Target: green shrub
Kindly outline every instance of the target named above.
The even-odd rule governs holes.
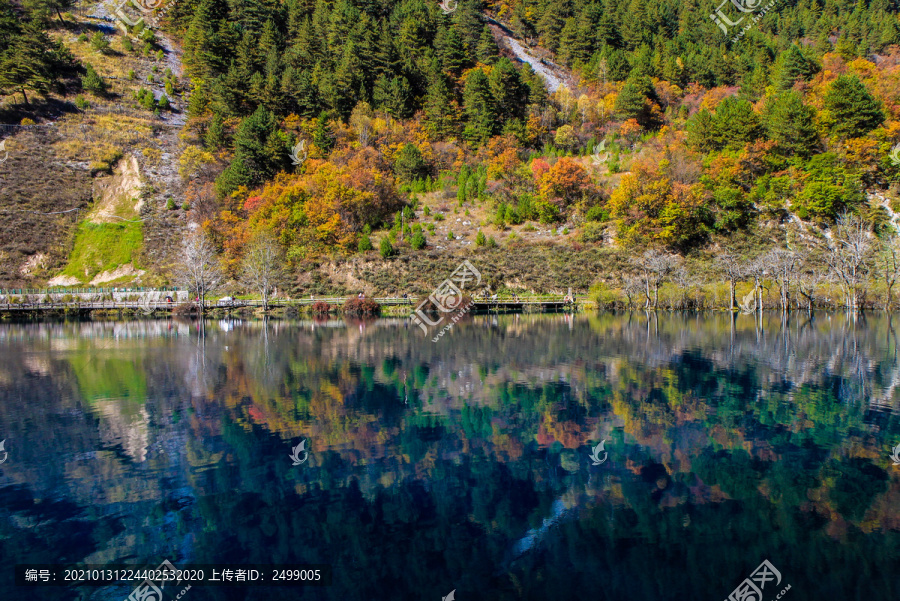
[[[610,220],[610,215],[609,211],[605,208],[598,205],[591,208],[586,212],[585,216],[585,220],[587,221],[604,222]]]
[[[84,43],[88,42],[89,38],[88,37],[85,33],[83,33],[78,36],[77,41],[83,43]]]
[[[90,107],[90,103],[81,95],[77,95],[74,100],[74,103],[79,109],[84,110]]]
[[[143,108],[147,110],[152,111],[156,109],[156,101],[152,92],[146,88],[142,88],[134,93],[134,97]]]
[[[90,41],[91,47],[96,51],[102,53],[107,53],[110,47],[110,43],[102,32],[98,31],[91,36]]]
[[[553,203],[545,201],[539,201],[535,203],[535,208],[538,218],[541,223],[548,224],[558,221],[560,217],[559,208]]]
[[[123,49],[129,52],[133,52],[134,51],[134,47],[132,42],[130,38],[126,36],[123,40],[122,43]]]
[[[456,239],[452,231],[448,231],[447,235],[447,239],[448,241],[452,241]]]
[[[589,221],[584,223],[579,238],[581,242],[588,243],[602,242],[604,238],[604,232],[605,228],[601,223]]]
[[[85,63],[86,73],[81,79],[83,89],[96,95],[101,96],[105,95],[108,89],[108,86],[101,76],[96,72],[90,63]]]
[[[437,221],[443,221],[445,218],[443,214],[442,214],[439,213],[434,215],[434,220]]]
[[[394,170],[399,179],[404,182],[411,182],[424,179],[428,172],[429,167],[418,148],[414,144],[406,143],[397,155],[394,165]]]
[[[427,205],[426,205],[423,210],[423,213],[426,217],[431,215],[431,210],[429,206]]]
[[[134,70],[129,70],[127,74],[127,79],[132,81],[136,79],[136,74]]]
[[[358,252],[364,252],[372,250],[374,248],[370,239],[369,236],[364,233],[359,237],[358,242]]]
[[[485,246],[487,241],[485,236],[481,230],[478,230],[475,241],[476,245],[477,246],[482,247],[480,246]]]
[[[182,210],[186,211],[190,210],[190,205],[186,200],[182,205]]]
[[[390,257],[394,254],[394,250],[391,244],[389,237],[386,236],[381,239],[380,244],[380,248],[379,250],[381,257],[385,259]]]
[[[599,282],[591,286],[589,297],[596,303],[599,308],[612,308],[620,305],[624,305],[626,301],[621,291],[617,289],[611,288],[605,282]]]
[[[487,248],[495,248],[499,247],[497,242],[493,236],[492,236],[488,238],[486,245]],[[513,238],[513,234],[511,234],[509,238]]]
[[[171,197],[167,199],[166,208],[169,210],[175,210],[176,208],[176,204],[172,198]]]

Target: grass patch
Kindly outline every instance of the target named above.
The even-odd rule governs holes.
[[[88,282],[97,274],[135,261],[143,244],[143,235],[140,223],[98,223],[83,222],[76,231],[74,248],[70,256],[69,263],[62,273]]]

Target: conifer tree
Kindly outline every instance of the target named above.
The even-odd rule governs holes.
[[[781,56],[781,67],[779,80],[779,84],[782,89],[788,89],[792,87],[796,81],[800,80],[807,81],[819,70],[818,65],[806,57],[797,44],[792,44]]]
[[[650,127],[652,119],[649,96],[653,94],[653,89],[648,76],[631,76],[616,98],[615,107],[616,114],[623,120],[634,119],[644,127]]]
[[[740,148],[760,137],[762,133],[762,128],[758,115],[753,111],[753,107],[749,101],[736,98],[732,96],[724,99],[716,108],[712,135],[717,148]]]
[[[819,145],[818,135],[814,123],[814,109],[804,104],[801,95],[794,91],[788,91],[773,99],[767,107],[765,118],[765,125],[769,138],[776,142],[778,149],[787,155],[795,154],[801,157],[809,156]]]
[[[489,28],[485,25],[479,38],[476,50],[476,55],[477,61],[486,64],[492,64],[497,58],[499,54],[499,50],[495,39]]]
[[[824,98],[824,113],[821,120],[833,133],[841,138],[862,136],[880,125],[885,119],[885,115],[881,109],[879,102],[874,98],[857,76],[853,75],[840,75],[829,87]]]
[[[465,138],[474,143],[482,143],[494,134],[497,126],[496,112],[493,104],[488,77],[479,69],[472,72],[467,78],[463,94],[464,104],[464,110],[467,120],[467,124],[464,131]]]
[[[457,118],[448,86],[443,76],[439,75],[435,77],[429,87],[425,102],[424,127],[432,139],[442,139],[452,134],[455,130]]]

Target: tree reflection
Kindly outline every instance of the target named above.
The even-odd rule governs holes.
[[[900,556],[900,480],[885,451],[899,441],[897,343],[890,318],[875,316],[854,322],[840,315],[670,316],[655,314],[472,317],[434,344],[400,320],[322,324],[272,321],[160,322],[119,326],[92,323],[7,325],[0,332],[0,435],[16,441],[18,455],[0,467],[0,524],[6,565],[31,561],[140,561],[276,563],[332,563],[336,585],[302,592],[311,599],[437,599],[456,587],[460,598],[572,599],[595,593],[601,581],[603,598],[650,599],[725,595],[765,557],[809,595],[889,600]],[[196,599],[275,599],[284,590],[195,589]],[[290,448],[305,437],[311,454],[304,466],[291,466]],[[609,461],[593,467],[587,454],[604,439]],[[32,544],[56,525],[54,544]],[[58,542],[78,531],[88,538],[67,546]]]

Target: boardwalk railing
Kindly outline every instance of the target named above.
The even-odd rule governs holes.
[[[110,300],[30,302],[0,303],[0,311],[16,312],[23,311],[63,311],[130,310],[149,312],[173,310],[185,302],[146,299],[144,300]],[[476,306],[489,308],[493,306],[507,308],[519,305],[524,306],[530,305],[534,306],[561,305],[566,304],[566,297],[562,295],[547,295],[543,296],[514,297],[506,296],[494,298],[474,297]],[[292,306],[306,306],[321,302],[334,306],[339,306],[356,297],[316,297],[299,299],[270,299],[268,305],[272,308]],[[233,301],[223,301],[211,300],[206,303],[207,309],[234,309],[248,307],[261,307],[265,304],[259,299],[242,300],[238,299]],[[373,299],[382,306],[390,306],[415,305],[417,299],[398,297],[384,297]]]

